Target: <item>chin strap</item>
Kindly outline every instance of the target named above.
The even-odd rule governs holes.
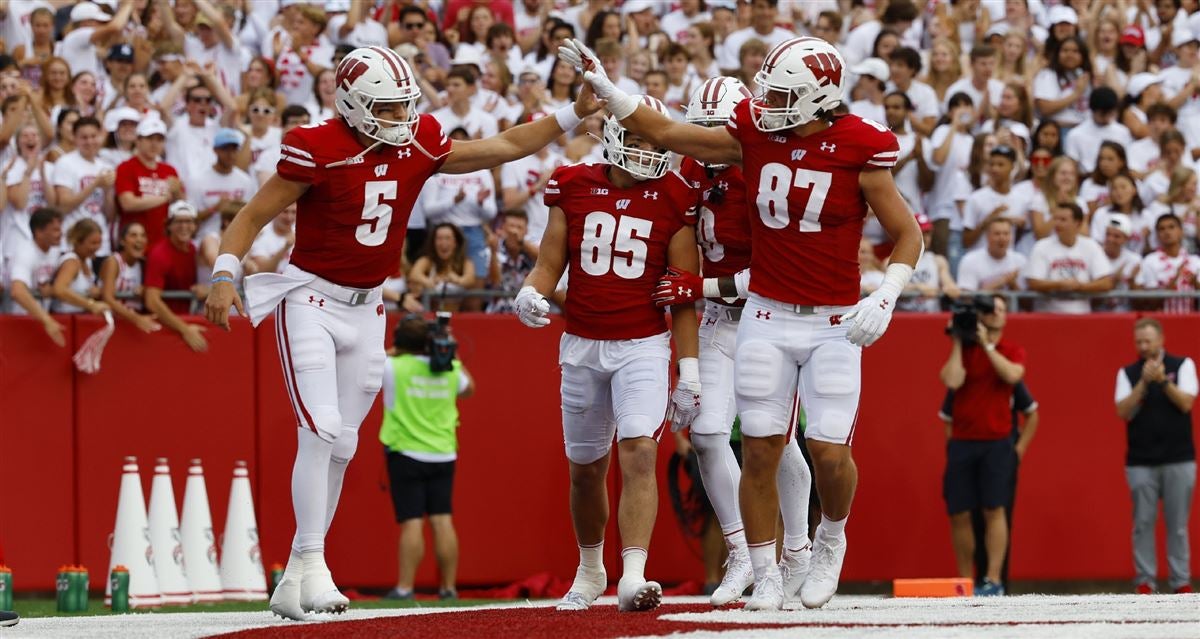
[[[360,162],[363,156],[383,143],[382,141],[377,141],[372,144],[361,151],[355,156],[339,161],[326,164],[324,168],[328,169],[340,166],[355,164]]]

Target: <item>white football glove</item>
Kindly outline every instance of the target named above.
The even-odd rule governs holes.
[[[671,421],[673,433],[691,425],[700,412],[701,392],[701,384],[699,380],[698,358],[687,357],[679,359],[679,377],[671,398],[671,405],[668,410],[668,417]]]
[[[626,118],[637,109],[638,101],[634,98],[613,84],[596,55],[580,40],[572,38],[564,41],[558,50],[560,59],[564,60],[582,72],[585,81],[590,83],[597,98],[607,102],[606,108],[619,120]]]
[[[550,321],[547,315],[549,311],[549,303],[533,286],[525,286],[519,292],[515,299],[518,317],[522,323],[529,327],[538,328],[548,325]]]
[[[859,301],[850,312],[843,315],[842,322],[848,322],[847,339],[853,345],[865,347],[871,345],[884,334],[890,323],[898,296],[912,276],[913,268],[904,264],[893,264],[888,267],[883,284],[874,292]]]

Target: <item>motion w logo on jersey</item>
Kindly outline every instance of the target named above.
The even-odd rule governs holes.
[[[629,205],[630,205],[631,201],[630,199],[621,199],[616,202],[616,210],[624,210],[628,209]]]

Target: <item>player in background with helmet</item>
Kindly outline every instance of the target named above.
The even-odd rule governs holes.
[[[782,576],[774,560],[777,509],[776,472],[794,422],[797,398],[808,418],[806,433],[823,514],[814,538],[811,568],[800,591],[802,603],[810,608],[823,606],[835,593],[846,548],[845,527],[858,477],[850,449],[861,387],[861,347],[874,343],[886,330],[900,292],[906,287],[922,249],[921,232],[888,171],[898,160],[897,138],[883,125],[853,115],[835,116],[832,111],[843,102],[845,65],[838,50],[816,38],[793,38],[770,50],[755,80],[764,92],[739,104],[724,129],[674,122],[646,108],[609,82],[594,55],[579,40],[567,40],[559,55],[584,71],[584,77],[622,125],[657,145],[703,162],[742,165],[752,220],[751,294],[739,323],[735,359],[735,394],[744,437],[740,502],[755,578],[755,593],[746,608],[779,609],[784,599]],[[857,253],[868,205],[896,243],[882,287],[860,301]]]
[[[661,585],[645,579],[644,568],[658,505],[656,469],[657,447],[670,401],[673,423],[686,427],[696,418],[700,403],[697,322],[694,304],[672,307],[672,330],[680,375],[673,394],[669,389],[671,346],[663,311],[655,306],[649,297],[662,272],[668,268],[698,272],[693,206],[698,194],[679,173],[669,172],[669,153],[624,130],[614,116],[605,118],[602,142],[608,164],[574,164],[556,169],[545,190],[545,204],[551,208],[538,259],[515,301],[520,320],[531,328],[549,325],[547,297],[567,270],[569,286],[564,311],[566,329],[560,343],[561,385],[564,440],[571,478],[571,514],[581,559],[572,587],[559,604],[558,610],[586,610],[608,586],[603,561],[604,533],[609,516],[606,480],[614,434],[623,478],[617,517],[624,569],[617,588],[619,611],[648,610],[660,605]],[[666,107],[656,98],[638,95],[635,99],[667,118]]]
[[[729,442],[732,424],[735,419],[733,361],[738,323],[745,303],[745,296],[706,300],[700,331],[700,380],[706,396],[699,415],[690,428],[690,440],[698,455],[702,481],[730,551],[725,576],[709,600],[715,607],[735,602],[755,578],[749,557],[738,499],[738,488],[741,471]],[[705,163],[685,157],[679,172],[701,190],[702,198],[698,206],[697,237],[701,249],[703,278],[731,277],[750,266],[751,226],[747,211],[744,176],[738,166]],[[785,533],[784,552],[780,564],[786,598],[796,595],[808,570],[811,548],[808,536],[808,500],[812,477],[797,442],[793,440],[784,449],[777,479]],[[724,127],[737,104],[751,97],[744,85],[734,78],[720,77],[707,80],[691,97],[685,121],[705,127]],[[694,302],[702,297],[703,287],[698,275],[670,270],[659,282],[653,299],[661,306]]]
[[[297,202],[296,238],[289,265],[282,274],[261,274],[246,278],[246,306],[255,325],[274,310],[283,374],[298,422],[298,448],[291,482],[297,530],[283,579],[271,598],[271,610],[286,618],[301,620],[310,612],[344,612],[349,602],[335,585],[324,559],[324,538],[336,510],[345,470],[357,447],[358,429],[379,391],[383,372],[385,319],[381,285],[399,263],[408,217],[422,186],[434,172],[463,173],[495,166],[534,153],[599,108],[590,91],[581,92],[579,101],[546,118],[485,140],[451,142],[433,117],[416,112],[421,93],[408,62],[387,48],[364,47],[347,54],[336,70],[338,117],[316,125],[292,129],[283,138],[277,171],[238,214],[224,233],[206,308],[208,320],[227,329],[230,305],[247,315],[234,287],[242,260],[260,230],[287,206]]]

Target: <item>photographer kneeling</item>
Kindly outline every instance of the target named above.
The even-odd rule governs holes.
[[[395,355],[388,359],[383,378],[384,417],[379,437],[386,449],[386,459],[397,523],[402,524],[399,548],[399,578],[396,587],[385,596],[394,599],[412,599],[415,572],[424,554],[423,519],[429,517],[440,578],[439,595],[441,599],[457,598],[455,583],[458,558],[458,544],[450,513],[456,460],[458,416],[457,399],[470,396],[474,390],[474,383],[455,356],[456,346],[448,331],[449,313],[439,313],[437,323],[431,325],[419,315],[408,315],[397,326],[393,335]]]
[[[955,307],[949,331],[953,341],[951,353],[941,371],[941,381],[954,392],[951,436],[947,448],[947,462],[943,489],[951,524],[952,539],[960,576],[972,579],[976,539],[972,528],[971,511],[979,507],[983,510],[986,531],[985,538],[988,560],[987,573],[975,591],[979,596],[1004,595],[1001,574],[1008,538],[1005,515],[1016,458],[1011,432],[1010,403],[1014,385],[1024,377],[1025,349],[1001,339],[1008,307],[1002,295],[962,300]]]

